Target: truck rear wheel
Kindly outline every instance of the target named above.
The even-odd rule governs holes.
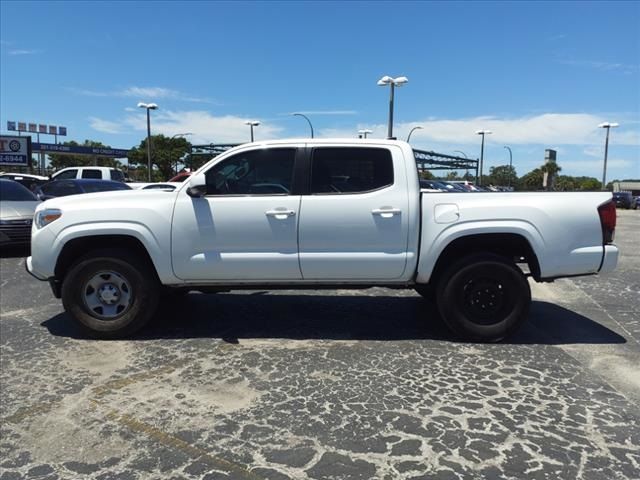
[[[530,287],[526,278],[520,269],[506,258],[492,254],[479,254],[465,257],[448,268],[438,282],[437,293],[438,308],[445,323],[454,333],[466,340],[485,342],[497,342],[512,334],[527,318],[531,301]]]
[[[144,326],[156,311],[159,297],[159,287],[155,272],[148,264],[124,250],[116,249],[101,249],[89,253],[75,263],[65,277],[62,286],[62,299],[65,310],[75,319],[86,334],[94,338],[109,339],[125,337],[132,334]]]

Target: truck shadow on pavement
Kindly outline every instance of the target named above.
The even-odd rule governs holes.
[[[0,249],[0,258],[17,258],[28,257],[30,254],[30,246],[18,246],[12,245],[10,246],[5,246]]]
[[[412,340],[458,341],[443,324],[435,306],[422,298],[410,296],[403,297],[359,295],[340,296],[322,295],[259,294],[264,292],[209,295],[191,294],[170,304],[164,304],[154,319],[131,340],[142,341],[162,339],[219,338],[228,343],[239,343],[241,339],[280,339],[303,340],[315,339],[334,340],[378,340],[383,341]],[[626,344],[625,338],[599,323],[577,313],[552,303],[533,301],[528,322],[516,334],[501,343],[512,344]],[[52,335],[79,339],[86,338],[67,314],[62,313],[42,323]]]

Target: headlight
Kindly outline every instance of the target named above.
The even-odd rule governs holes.
[[[61,217],[62,213],[60,209],[46,209],[36,213],[35,218],[35,224],[37,228],[42,228],[56,220]]]

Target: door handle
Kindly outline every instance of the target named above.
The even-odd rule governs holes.
[[[401,214],[401,210],[397,208],[387,207],[381,207],[383,208],[374,209],[371,211],[373,215],[378,215],[384,218],[390,218],[394,216],[394,215],[398,215]]]
[[[278,219],[282,220],[292,216],[295,216],[296,212],[292,210],[282,209],[283,210],[276,209],[274,210],[269,210],[265,212],[265,215]]]

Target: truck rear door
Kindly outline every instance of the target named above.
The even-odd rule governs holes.
[[[324,281],[335,280],[392,280],[402,276],[406,269],[409,228],[409,196],[402,149],[391,145],[337,146],[314,146],[311,151],[310,166],[310,194],[302,196],[299,223],[299,254],[303,279]]]

